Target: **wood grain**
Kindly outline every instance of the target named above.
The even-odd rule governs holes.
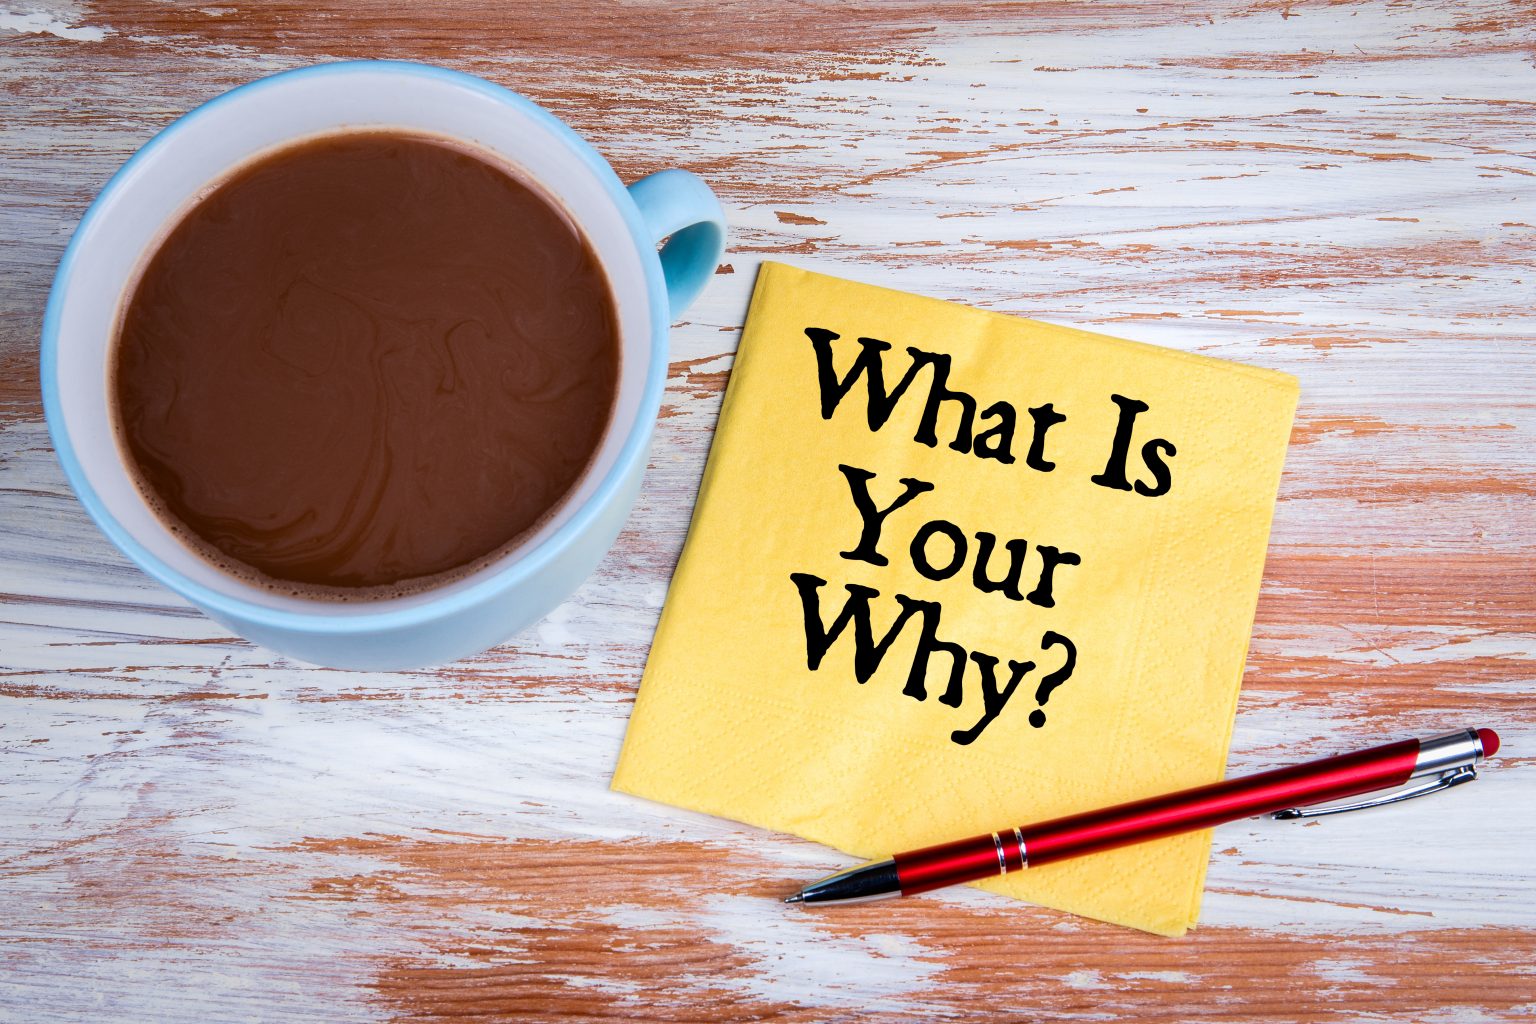
[[[1536,1012],[1536,530],[1536,142],[1536,9],[1528,3],[704,3],[208,3],[0,1],[0,1020],[594,1019],[741,1020],[1135,1019],[1149,1021],[1504,1021]],[[967,891],[833,913],[786,913],[772,897],[846,859],[804,842],[613,795],[605,788],[701,471],[757,262],[769,256],[844,276],[1290,371],[1303,385],[1230,760],[1233,772],[1465,722],[1499,729],[1506,749],[1479,783],[1430,802],[1303,826],[1245,821],[1218,829],[1201,928],[1183,940],[1161,940]],[[76,220],[116,165],[181,111],[251,77],[320,60],[363,56],[418,58],[477,73],[531,95],[586,134],[626,179],[672,165],[705,174],[729,208],[734,240],[712,286],[672,334],[674,364],[644,494],[616,548],[572,600],[511,644],[438,671],[358,675],[297,666],[230,636],[129,565],[91,525],[65,485],[40,418],[35,350],[49,279]]]

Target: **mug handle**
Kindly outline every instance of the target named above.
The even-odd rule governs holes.
[[[633,182],[628,189],[654,242],[667,240],[659,255],[668,294],[669,322],[678,318],[697,296],[714,272],[724,248],[726,229],[724,212],[717,198],[701,178],[685,170],[669,168]]]

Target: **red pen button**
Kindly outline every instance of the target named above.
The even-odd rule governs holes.
[[[1500,739],[1495,731],[1485,728],[1479,728],[1477,732],[1482,748],[1484,757],[1491,757],[1497,752],[1500,746]]]

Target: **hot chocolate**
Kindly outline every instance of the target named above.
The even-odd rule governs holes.
[[[494,559],[554,513],[591,463],[613,412],[620,362],[616,305],[598,258],[568,215],[536,187],[477,153],[431,136],[370,132],[318,137],[257,159],[208,192],[179,221],[149,258],[125,305],[112,363],[117,432],[146,497],[188,544],[230,573],[296,594],[340,599],[389,597],[459,578]]]

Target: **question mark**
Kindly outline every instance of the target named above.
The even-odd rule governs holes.
[[[1047,702],[1052,691],[1063,683],[1071,676],[1074,669],[1077,655],[1075,646],[1069,638],[1053,631],[1047,631],[1043,636],[1041,642],[1042,650],[1060,645],[1066,647],[1066,660],[1062,666],[1042,679],[1036,690],[1035,699],[1042,706]],[[1038,708],[1029,715],[1029,723],[1036,728],[1043,727],[1046,721],[1045,713]]]

